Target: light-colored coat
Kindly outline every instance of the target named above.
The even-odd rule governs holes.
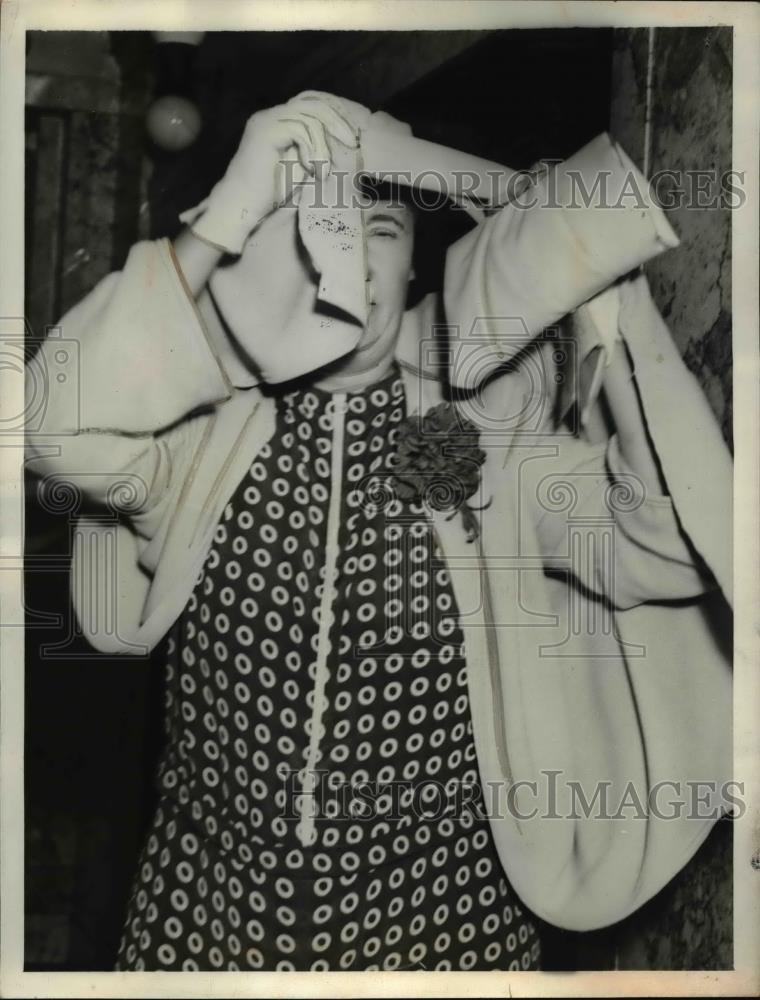
[[[685,864],[707,835],[717,814],[701,819],[630,815],[614,819],[567,817],[568,781],[577,781],[588,801],[605,781],[613,804],[633,788],[645,806],[649,789],[664,781],[681,783],[677,798],[687,800],[686,781],[724,782],[731,777],[731,665],[712,617],[730,595],[730,459],[699,387],[684,367],[641,276],[622,293],[620,327],[633,357],[648,424],[671,496],[649,496],[624,462],[615,436],[593,443],[555,432],[548,415],[551,380],[537,386],[525,364],[491,381],[468,416],[479,418],[486,457],[479,496],[481,537],[470,545],[459,518],[431,512],[451,573],[465,635],[473,729],[486,802],[494,804],[490,823],[505,871],[520,896],[539,916],[568,928],[591,929],[620,920],[650,898]],[[195,304],[186,293],[167,241],[135,245],[122,272],[108,276],[62,320],[63,336],[79,343],[79,395],[52,392],[41,430],[29,438],[33,467],[42,475],[64,478],[108,505],[120,518],[81,518],[75,534],[72,569],[74,603],[81,626],[95,647],[106,653],[143,652],[156,646],[183,610],[204,562],[219,517],[254,458],[275,430],[274,400],[261,385],[235,386],[221,366]],[[420,367],[419,338],[429,336],[434,304],[430,297],[406,317],[398,348],[409,412],[423,411],[441,400],[441,383]],[[542,403],[537,416],[514,421],[515,399]],[[48,339],[36,364],[53,363],[55,338]],[[504,791],[518,781],[521,792],[507,811]],[[550,772],[559,772],[554,810],[549,797]]]

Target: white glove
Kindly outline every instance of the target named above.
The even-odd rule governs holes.
[[[196,236],[232,254],[240,254],[249,235],[258,224],[293,195],[295,187],[309,175],[319,176],[330,169],[331,156],[326,134],[353,149],[358,145],[358,128],[342,113],[343,109],[330,95],[305,91],[286,103],[254,114],[246,124],[241,142],[224,175],[201,205],[180,215],[181,221],[188,223]]]

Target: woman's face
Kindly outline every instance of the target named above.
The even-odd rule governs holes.
[[[368,321],[360,341],[355,350],[346,359],[341,371],[356,373],[375,367],[385,358],[393,355],[407,299],[408,286],[412,271],[412,255],[414,243],[414,215],[411,209],[397,201],[378,201],[375,205],[364,210],[370,305]]]

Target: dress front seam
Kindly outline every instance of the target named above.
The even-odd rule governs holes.
[[[317,780],[315,772],[323,714],[326,706],[325,690],[329,674],[327,661],[330,650],[330,638],[332,609],[336,595],[335,580],[339,548],[338,544],[343,470],[343,454],[346,402],[346,393],[334,393],[333,398],[333,426],[331,456],[330,491],[326,537],[323,589],[320,604],[320,611],[310,736],[299,804],[299,820],[295,831],[303,846],[312,846],[317,839],[315,825],[316,803],[313,794],[316,788]]]

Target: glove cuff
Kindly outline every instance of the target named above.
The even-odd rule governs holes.
[[[250,192],[227,173],[214,187],[207,198],[198,205],[180,214],[180,221],[188,225],[191,231],[199,238],[232,255],[240,255],[251,232],[262,219],[264,214],[257,214],[250,209]]]

